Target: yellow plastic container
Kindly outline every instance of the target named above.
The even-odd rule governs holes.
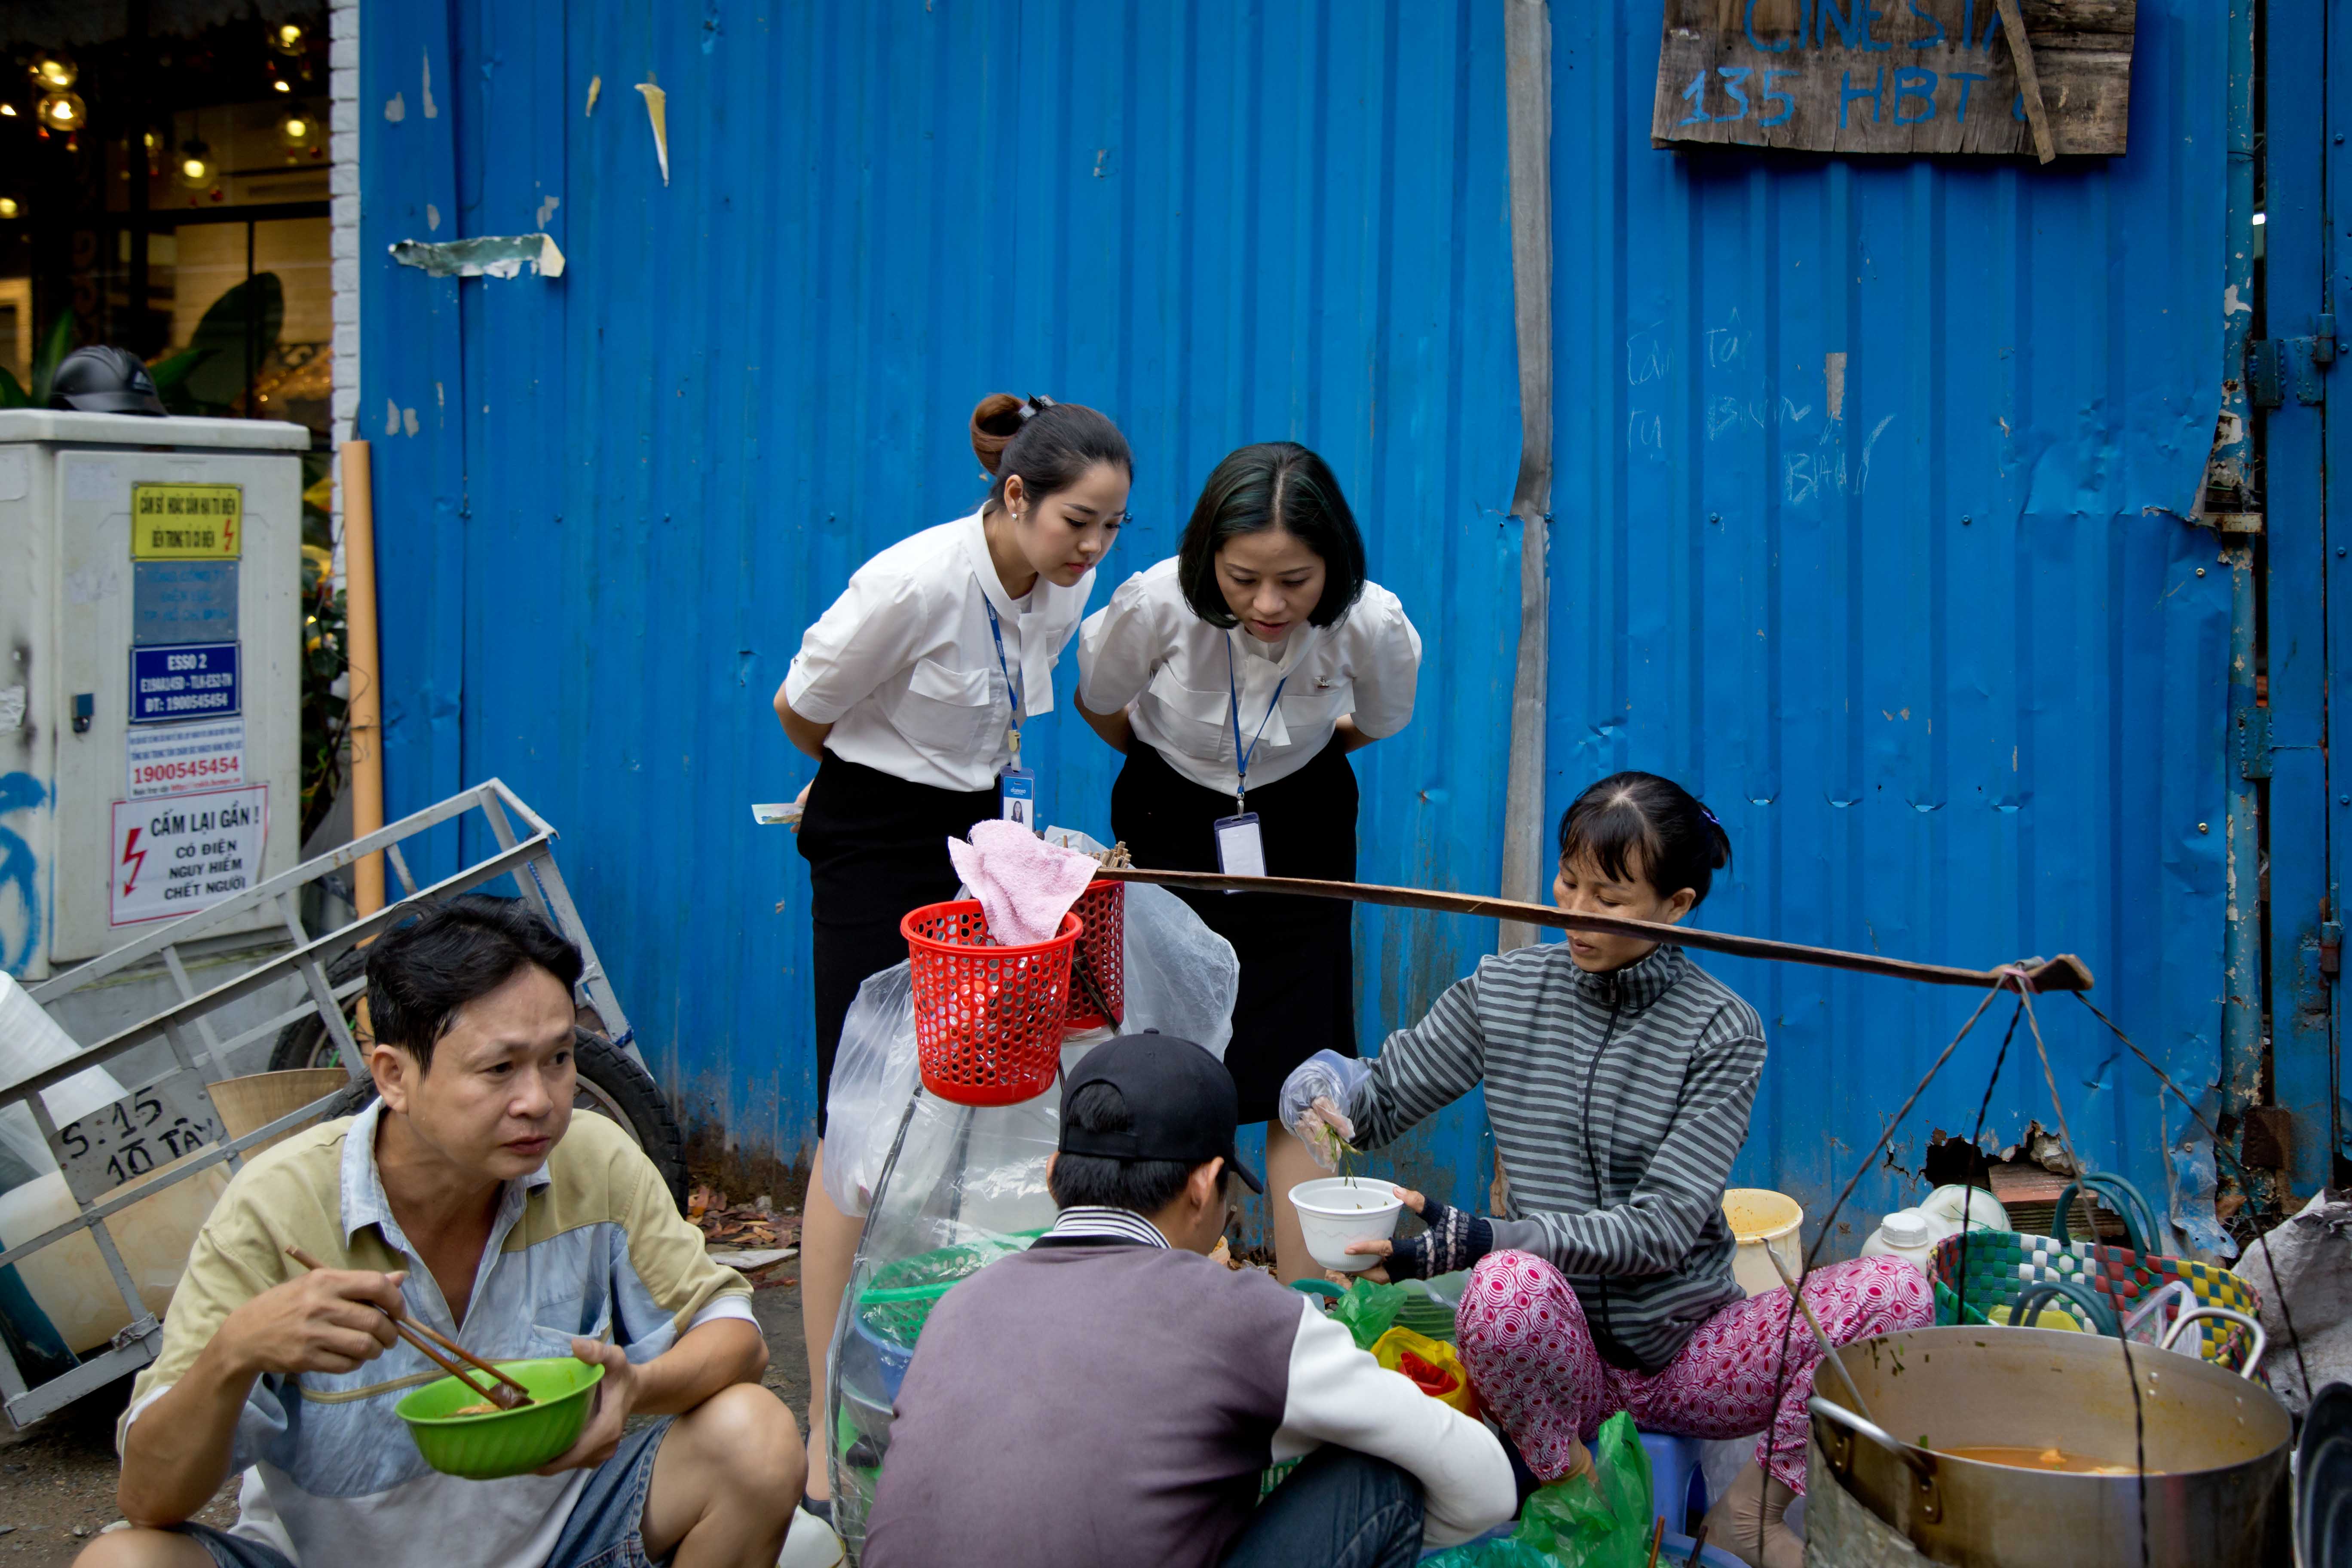
[[[1802,1258],[1801,1228],[1804,1215],[1801,1205],[1792,1197],[1771,1189],[1727,1189],[1722,1199],[1722,1209],[1739,1247],[1735,1261],[1735,1279],[1750,1298],[1782,1287],[1783,1281],[1772,1260],[1777,1257],[1792,1278],[1799,1272]]]

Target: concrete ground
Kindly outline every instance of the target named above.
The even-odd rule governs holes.
[[[0,1433],[0,1568],[65,1568],[91,1537],[119,1517],[114,1497],[118,1468],[113,1449],[113,1424],[128,1402],[129,1381],[89,1396],[22,1431]],[[754,1289],[753,1305],[770,1345],[771,1362],[764,1381],[792,1410],[804,1431],[809,1386],[802,1342],[799,1287],[777,1283]],[[197,1519],[224,1527],[236,1518],[236,1478],[233,1477]],[[769,1279],[789,1278],[793,1261],[767,1271]]]

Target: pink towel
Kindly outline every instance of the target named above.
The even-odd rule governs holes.
[[[983,907],[992,936],[1004,945],[1028,945],[1046,942],[1058,932],[1062,917],[1067,913],[1099,870],[1099,864],[1088,854],[1047,844],[1024,825],[1000,818],[980,821],[970,831],[970,844],[950,837],[947,844],[955,870]]]

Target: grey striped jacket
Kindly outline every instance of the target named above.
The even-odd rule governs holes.
[[[1743,1141],[1766,1052],[1759,1017],[1746,1002],[1670,945],[1612,974],[1582,972],[1564,943],[1532,946],[1483,959],[1475,973],[1450,987],[1417,1026],[1391,1034],[1348,1106],[1360,1147],[1380,1148],[1483,1082],[1488,1118],[1508,1183],[1507,1215],[1493,1218],[1496,1248],[1525,1249],[1558,1266],[1576,1289],[1601,1353],[1614,1364],[1653,1372],[1667,1363],[1707,1317],[1743,1296],[1731,1272],[1735,1245],[1719,1207],[1727,1176]]]

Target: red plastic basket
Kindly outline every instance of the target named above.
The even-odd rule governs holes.
[[[977,1106],[1010,1105],[1035,1097],[1054,1083],[1069,1015],[1071,954],[1085,927],[1076,914],[1065,915],[1058,935],[1043,944],[998,946],[989,934],[982,907],[976,900],[920,906],[902,918],[901,929],[909,944],[913,1005],[921,1080],[933,1093],[957,1103]]]
[[[1116,1026],[1124,1016],[1123,961],[1124,883],[1097,879],[1081,896],[1071,910],[1081,920],[1083,930],[1076,948],[1076,961],[1084,963],[1117,1016],[1106,1018],[1093,1004],[1085,988],[1073,979],[1068,1026],[1072,1033]]]

